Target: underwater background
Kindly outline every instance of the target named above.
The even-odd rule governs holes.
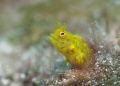
[[[120,86],[120,10],[120,0],[0,0],[0,86]],[[67,67],[65,63],[64,65],[65,57],[60,54],[57,50],[52,44],[49,39],[50,33],[56,30],[58,26],[56,26],[58,21],[68,24],[68,25],[66,30],[70,32],[75,35],[78,35],[85,39],[90,46],[95,50],[94,56],[96,61],[94,67],[88,68],[85,70],[73,70],[69,64]]]

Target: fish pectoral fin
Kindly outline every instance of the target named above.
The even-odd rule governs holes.
[[[67,59],[66,61],[65,59],[64,64],[67,66],[70,64]]]

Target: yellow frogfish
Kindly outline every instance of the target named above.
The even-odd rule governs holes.
[[[55,33],[50,33],[50,34],[49,38],[52,43],[57,49],[60,53],[66,57],[66,61],[71,63],[72,65],[73,66],[82,68],[80,67],[82,67],[86,66],[88,63],[89,65],[89,63],[91,59],[91,50],[85,40],[81,37],[77,35],[74,35],[67,31],[66,30],[67,25],[65,24],[63,25],[62,23],[58,22],[58,29],[53,32]]]

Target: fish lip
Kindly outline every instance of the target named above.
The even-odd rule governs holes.
[[[50,37],[54,39],[56,39],[53,33],[50,33]]]
[[[55,34],[51,33],[50,32],[50,37],[54,38],[53,34],[54,35]]]

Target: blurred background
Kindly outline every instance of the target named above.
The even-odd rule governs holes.
[[[43,79],[47,79],[51,74],[51,68],[53,68],[55,64],[60,62],[59,61],[65,60],[64,59],[64,58],[54,47],[51,43],[48,37],[50,33],[54,31],[57,27],[54,25],[57,25],[56,21],[59,21],[68,24],[67,30],[74,34],[78,34],[84,38],[89,37],[90,32],[89,32],[91,24],[93,24],[97,21],[97,29],[102,28],[104,35],[111,38],[113,44],[119,44],[118,39],[119,41],[120,35],[120,10],[119,12],[120,6],[120,0],[0,0],[0,86],[44,86],[42,81]]]

